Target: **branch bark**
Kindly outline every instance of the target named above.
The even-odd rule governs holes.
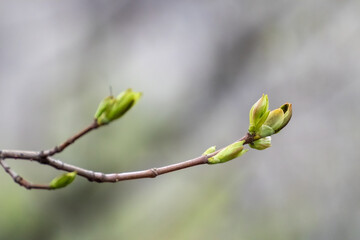
[[[70,145],[74,143],[75,141],[89,132],[99,127],[100,126],[97,122],[97,120],[94,120],[92,124],[91,124],[87,127],[78,133],[71,137],[61,144],[51,149],[44,151],[40,152],[41,157],[43,158],[53,156],[53,155],[61,152]]]
[[[11,169],[8,165],[5,164],[4,160],[1,159],[0,161],[0,165],[4,168],[5,172],[9,174],[10,176],[14,181],[15,182],[21,186],[25,187],[27,189],[38,189],[47,190],[51,190],[51,189],[50,185],[35,184],[31,183],[22,177],[12,170]]]
[[[14,159],[35,161],[42,164],[48,165],[54,168],[65,171],[70,172],[76,171],[78,175],[92,181],[101,183],[106,182],[116,182],[134,179],[149,178],[154,178],[160,175],[203,164],[209,164],[208,159],[223,149],[220,149],[210,154],[201,156],[182,162],[161,167],[138,171],[117,173],[107,173],[97,172],[76,166],[69,164],[63,162],[50,156],[63,151],[68,146],[75,142],[74,141],[94,129],[99,127],[96,122],[91,125],[69,139],[62,144],[50,150],[37,152],[33,151],[5,150],[0,150],[0,163],[5,170],[14,180],[18,184],[28,189],[51,189],[48,185],[32,184],[14,172],[4,163],[4,159]],[[253,139],[253,135],[248,134],[236,141],[236,142],[245,140],[244,144],[252,143]]]

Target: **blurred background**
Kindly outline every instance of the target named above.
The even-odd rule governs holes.
[[[248,110],[266,92],[269,96],[271,110],[287,102],[293,103],[293,117],[288,126],[273,138],[272,147],[264,151],[251,150],[240,158],[227,163],[213,166],[200,166],[149,179],[104,184],[92,183],[79,177],[67,188],[56,191],[26,190],[18,185],[0,168],[0,239],[195,239],[323,239],[360,239],[360,213],[359,164],[360,107],[356,100],[360,92],[360,2],[331,0],[271,1],[224,0],[220,1],[85,1],[35,1],[14,0],[0,2],[0,86],[1,130],[0,149],[42,150],[53,147],[89,124],[100,100],[109,94],[109,85],[116,94],[130,87],[143,93],[143,98],[125,117],[84,137],[56,157],[62,161],[89,169],[108,173],[139,170],[163,166],[196,157],[213,144],[222,147],[245,135],[248,125]],[[46,183],[59,174],[55,169],[35,163],[8,159],[7,163],[17,172],[32,182]]]

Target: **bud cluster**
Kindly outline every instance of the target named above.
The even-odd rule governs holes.
[[[291,118],[292,114],[292,106],[290,103],[286,103],[279,108],[271,111],[269,109],[269,103],[268,96],[263,94],[262,96],[252,107],[249,114],[249,135],[251,140],[247,141],[252,149],[263,150],[267,148],[271,147],[271,135],[278,133],[282,129],[287,125]],[[242,155],[248,151],[248,149],[244,149],[245,140],[239,141],[229,145],[210,158],[208,158],[208,163],[211,164],[223,163],[238,157]],[[215,145],[205,151],[202,155],[207,155],[212,153],[216,151]]]
[[[139,92],[133,92],[132,89],[127,89],[127,90],[121,93],[115,98],[112,96],[107,97],[101,101],[96,112],[94,117],[99,125],[107,124],[114,120],[118,119],[119,118],[125,114],[132,106],[134,106],[141,96],[142,94]]]
[[[283,128],[287,125],[291,118],[292,114],[292,104],[286,103],[279,108],[271,111],[268,110],[269,103],[267,95],[263,95],[253,106],[250,111],[249,116],[249,133],[255,136],[255,139],[259,139],[265,137],[270,136],[279,132]]]

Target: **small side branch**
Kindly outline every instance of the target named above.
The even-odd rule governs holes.
[[[67,147],[75,142],[75,141],[89,132],[99,127],[100,126],[95,119],[92,124],[91,124],[87,127],[78,133],[71,137],[61,144],[57,146],[56,146],[52,149],[40,152],[40,157],[44,158],[46,157],[53,156],[53,155],[61,152]]]
[[[5,172],[9,174],[10,176],[14,181],[15,182],[21,186],[26,188],[27,189],[37,189],[48,190],[52,190],[50,186],[48,185],[37,184],[33,184],[28,181],[22,177],[12,170],[11,169],[8,165],[7,166],[2,158],[0,161],[0,165],[4,168]]]

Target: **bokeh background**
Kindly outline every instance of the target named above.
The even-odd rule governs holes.
[[[28,191],[18,186],[0,169],[0,239],[255,239],[323,239],[360,239],[360,165],[359,161],[360,109],[358,101],[360,90],[360,2],[331,0],[271,1],[224,0],[220,1],[88,1],[84,0],[42,1],[11,0],[0,2],[0,84],[1,132],[0,149],[38,150],[51,148],[90,123],[100,100],[109,94],[109,85],[115,94],[129,87],[144,93],[143,98],[124,118],[87,135],[56,157],[66,162],[97,171],[116,172],[139,170],[171,164],[198,156],[211,145],[224,146],[243,136],[248,128],[248,111],[263,92],[269,95],[272,110],[287,102],[293,103],[293,118],[287,127],[273,138],[273,147],[264,151],[251,150],[240,158],[225,164],[210,166],[200,166],[150,179],[105,184],[91,183],[80,177],[67,188],[57,191]],[[6,160],[13,169],[33,182],[47,183],[60,172],[33,162]]]

